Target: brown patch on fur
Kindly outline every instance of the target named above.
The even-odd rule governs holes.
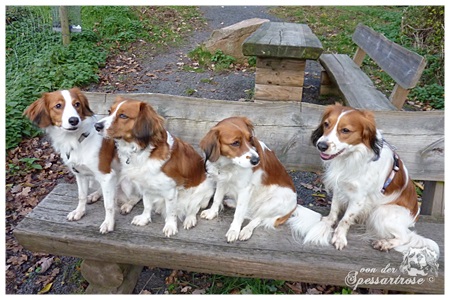
[[[412,181],[408,176],[407,178],[405,172],[403,163],[401,159],[399,159],[399,171],[395,173],[395,175],[393,179],[386,189],[384,194],[387,196],[399,191],[402,191],[397,199],[390,203],[391,204],[402,206],[410,210],[412,216],[416,216],[419,209],[416,190]],[[407,186],[403,189],[406,183],[408,180]]]
[[[113,139],[104,139],[103,138],[101,147],[99,153],[99,171],[105,174],[109,174],[111,171],[111,166],[112,162],[116,156],[116,151],[115,144]]]
[[[162,167],[162,171],[168,176],[175,180],[178,186],[182,186],[185,188],[195,187],[202,183],[206,178],[206,174],[204,168],[204,163],[202,158],[190,144],[184,142],[178,138],[174,137],[174,143],[172,147],[170,158]]]
[[[43,129],[52,125],[57,126],[61,126],[62,122],[62,116],[66,103],[60,90],[54,92],[44,93],[41,98],[38,99],[34,102],[25,110],[23,114],[39,127]],[[72,100],[72,104],[77,112],[82,121],[87,117],[94,115],[89,106],[88,100],[79,88],[75,87],[69,90]]]
[[[275,224],[274,222],[274,227],[277,227],[283,224],[288,220],[292,213],[296,210],[297,206],[287,214],[284,216],[276,219]]]
[[[214,162],[218,160],[221,155],[230,158],[238,157],[249,151],[250,147],[252,146],[251,141],[253,134],[253,125],[249,119],[245,117],[231,117],[221,121],[210,130],[202,140],[200,144],[201,149],[205,152],[206,159]]]
[[[107,136],[116,139],[122,139],[128,142],[135,141],[141,148],[145,148],[150,144],[154,145],[155,147],[166,142],[167,135],[164,126],[164,119],[156,113],[156,111],[147,103],[131,99],[123,98],[118,96],[110,111],[111,114],[115,113],[115,117],[111,125],[107,130]],[[161,149],[157,149],[154,155],[160,155]],[[119,108],[118,105],[126,100]]]
[[[291,189],[295,192],[295,187],[293,182],[291,178],[282,164],[276,156],[274,152],[266,148],[264,149],[257,138],[253,136],[253,143],[258,153],[260,158],[260,163],[253,169],[263,169],[264,173],[262,180],[263,185],[278,185],[283,187],[287,187]]]

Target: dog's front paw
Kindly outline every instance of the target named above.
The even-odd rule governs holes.
[[[92,193],[87,196],[87,203],[90,204],[97,202],[102,196],[102,192],[97,190],[98,191],[96,191]]]
[[[201,212],[200,217],[204,219],[211,220],[218,216],[218,211],[213,209],[206,209]]]
[[[151,218],[146,215],[142,214],[134,217],[131,223],[132,223],[132,225],[140,226],[144,226],[151,222]]]
[[[166,222],[166,223],[163,229],[163,233],[164,233],[166,237],[169,237],[178,233],[177,225],[176,222]]]
[[[184,221],[183,224],[184,229],[189,229],[193,227],[197,224],[197,219],[195,215],[190,215],[192,216],[187,216]]]
[[[80,219],[84,216],[85,212],[85,210],[74,210],[67,215],[67,219],[70,221],[76,221]]]
[[[388,251],[394,247],[392,244],[392,243],[385,239],[381,239],[381,240],[374,241],[372,244],[373,248],[382,251]]]
[[[334,244],[334,245],[337,250],[341,250],[345,247],[347,246],[347,239],[345,235],[346,234],[340,234],[340,232],[338,231],[336,231],[332,238],[331,243]]]
[[[122,215],[126,215],[126,214],[130,213],[134,206],[135,205],[128,203],[123,204],[120,208],[120,212]]]
[[[239,237],[239,232],[240,231],[236,230],[230,228],[226,234],[227,240],[228,243],[236,241]]]
[[[252,236],[253,230],[250,229],[246,227],[244,227],[240,232],[239,236],[239,240],[240,240],[244,241],[249,239]]]
[[[100,229],[100,233],[104,234],[110,232],[112,232],[114,229],[114,222],[106,221],[106,220],[101,224]]]

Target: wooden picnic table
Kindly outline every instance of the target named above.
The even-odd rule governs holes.
[[[302,24],[279,22],[267,22],[262,25],[251,35],[245,40],[242,46],[243,54],[249,56],[256,56],[256,65],[255,92],[254,96],[255,100],[262,100],[301,101],[302,97],[306,60],[317,60],[323,51],[321,43],[317,37],[312,31],[307,24]]]

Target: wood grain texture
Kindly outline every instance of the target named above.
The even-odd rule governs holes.
[[[115,231],[104,235],[100,234],[98,230],[104,215],[104,209],[101,201],[88,206],[86,215],[80,221],[72,222],[66,221],[66,215],[76,207],[77,199],[76,185],[60,184],[14,229],[14,234],[22,246],[29,250],[121,264],[141,265],[233,276],[265,278],[345,286],[345,280],[352,271],[360,272],[358,277],[387,276],[380,271],[389,264],[398,268],[402,261],[402,255],[395,251],[385,253],[372,249],[370,241],[361,238],[362,230],[360,226],[352,226],[348,236],[349,246],[340,252],[331,247],[320,247],[302,244],[298,241],[294,240],[288,227],[284,225],[274,230],[257,228],[250,240],[243,242],[227,243],[225,236],[232,219],[233,210],[227,209],[214,220],[209,221],[200,219],[198,225],[190,230],[184,230],[179,223],[179,234],[167,239],[162,232],[164,220],[156,214],[149,225],[141,227],[131,225],[131,221],[134,216],[141,213],[142,205],[138,204],[128,216],[117,215]],[[417,232],[435,240],[439,245],[442,255],[439,261],[439,273],[434,282],[426,282],[421,285],[377,285],[376,288],[384,288],[409,292],[430,293],[444,293],[444,224],[437,222],[419,222],[416,226]],[[376,268],[374,274],[363,274],[359,271],[363,268]],[[375,287],[363,283],[360,287]]]
[[[244,41],[242,45],[243,54],[247,56],[268,57],[276,57],[302,59],[318,59],[323,50],[322,46],[318,38],[313,34],[311,30],[306,24],[302,24],[279,22],[266,22]]]
[[[416,86],[425,67],[426,61],[424,57],[397,44],[391,41],[381,34],[362,24],[358,24],[352,38],[355,43],[361,48],[388,74],[401,86],[405,89],[410,89]]]
[[[299,102],[270,102],[258,103],[203,99],[152,93],[148,94],[122,94],[122,96],[136,99],[150,103],[166,120],[167,128],[171,133],[190,143],[199,151],[198,143],[215,124],[225,118],[232,116],[246,116],[252,120],[255,125],[256,136],[267,144],[277,155],[286,168],[309,171],[322,171],[322,163],[317,151],[310,141],[311,132],[316,129],[320,121],[325,106]],[[378,127],[383,131],[386,139],[398,148],[398,152],[404,161],[413,179],[440,181],[444,181],[444,111],[418,112],[376,111],[375,115]],[[118,94],[90,93],[85,93],[89,100],[91,108],[100,115],[105,115]]]
[[[266,68],[256,68],[255,81],[256,84],[275,85],[283,86],[302,87],[304,83],[304,78],[305,72],[298,70],[274,70]]]
[[[333,82],[335,82],[347,104],[356,108],[362,108],[372,110],[397,110],[397,108],[391,103],[387,97],[376,88],[371,80],[354,62],[348,55],[342,54],[323,54],[320,58],[320,62],[327,72],[328,75]]]
[[[303,87],[295,86],[272,85],[270,84],[260,84],[256,83],[255,86],[254,99],[257,100],[280,101],[301,101],[302,97]]]

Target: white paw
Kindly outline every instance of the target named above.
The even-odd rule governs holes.
[[[129,203],[127,203],[123,204],[120,208],[120,213],[124,215],[130,213],[134,206],[135,205],[133,205]]]
[[[84,216],[85,212],[84,210],[74,210],[67,215],[67,219],[70,221],[76,221],[80,219]]]
[[[373,248],[382,251],[388,251],[394,247],[392,244],[392,243],[385,239],[380,239],[382,240],[374,241],[372,244]]]
[[[253,230],[251,230],[247,228],[244,227],[240,232],[239,235],[239,240],[245,241],[246,240],[247,240],[252,236]]]
[[[226,232],[227,242],[233,242],[237,240],[239,236],[239,231],[233,229],[229,229],[227,233]]]
[[[167,222],[164,227],[163,229],[163,233],[164,233],[166,237],[169,237],[178,233],[177,226],[176,222]]]
[[[97,202],[102,196],[102,192],[98,191],[96,191],[92,193],[87,196],[87,203],[89,204]]]
[[[142,214],[134,217],[131,223],[133,225],[140,226],[144,226],[151,222],[151,218],[146,215]]]
[[[184,221],[183,224],[184,229],[189,229],[193,227],[197,224],[197,219],[195,215],[191,215],[193,216],[187,216]]]
[[[204,219],[211,220],[218,216],[218,211],[213,209],[206,209],[201,212],[200,217]]]
[[[345,235],[343,234],[339,234],[339,231],[336,231],[332,238],[331,243],[334,244],[334,245],[337,250],[341,250],[345,247],[347,246],[347,239]]]
[[[114,222],[110,222],[105,220],[101,225],[100,228],[100,233],[104,234],[110,232],[112,232],[114,229]]]

